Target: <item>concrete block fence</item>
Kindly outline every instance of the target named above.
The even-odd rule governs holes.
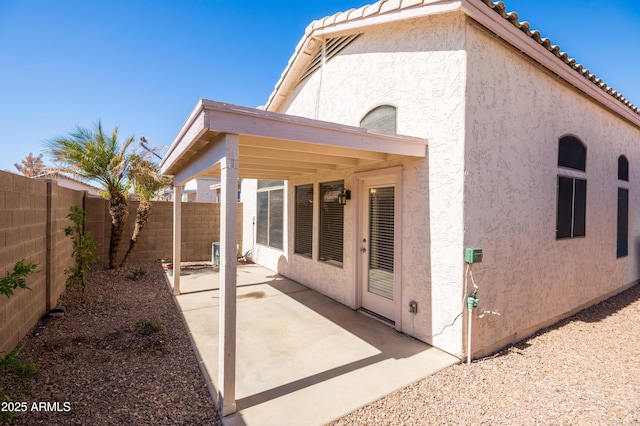
[[[0,296],[0,355],[12,350],[47,311],[56,305],[60,296],[65,290],[66,276],[64,272],[73,262],[71,257],[72,247],[71,239],[64,234],[64,228],[71,223],[67,217],[72,205],[82,206],[88,214],[84,230],[93,235],[98,245],[101,265],[107,265],[111,221],[108,211],[108,200],[89,196],[84,192],[61,187],[53,180],[40,180],[0,171],[0,274],[2,278],[21,259],[38,264],[38,272],[26,279],[31,290],[17,289],[12,297]],[[219,204],[207,203],[182,203],[182,261],[199,261],[211,259],[211,243],[219,240],[220,213]],[[129,263],[172,258],[173,218],[172,202],[154,202],[149,223],[145,227],[130,258]],[[118,260],[122,259],[128,247],[134,226],[137,202],[129,202],[130,215],[118,253]],[[238,207],[238,241],[242,241],[242,205]]]
[[[182,228],[181,261],[199,261],[211,259],[211,243],[219,241],[220,215],[220,205],[216,203],[182,203]],[[149,221],[144,228],[140,236],[128,262],[132,263],[162,259],[167,260],[172,259],[173,235],[173,202],[153,202],[151,214]],[[85,201],[85,209],[87,213],[87,220],[85,224],[85,232],[91,233],[98,244],[101,262],[107,265],[111,227],[111,220],[108,209],[108,200],[103,198],[87,197]],[[135,214],[139,202],[129,201],[129,218],[118,251],[118,262],[123,258],[128,248],[135,224]],[[240,203],[238,215],[238,241],[242,241],[242,206]]]

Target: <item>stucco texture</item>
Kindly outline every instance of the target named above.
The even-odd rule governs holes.
[[[463,265],[460,261],[463,241],[462,224],[463,220],[464,94],[466,55],[464,51],[464,16],[456,13],[429,17],[410,22],[367,28],[356,41],[295,88],[279,112],[356,126],[367,112],[383,103],[397,106],[397,133],[429,139],[428,157],[416,159],[395,159],[373,166],[367,165],[289,180],[288,195],[291,201],[295,185],[344,179],[346,188],[353,188],[355,172],[399,166],[403,167],[402,260],[402,331],[453,353],[462,353],[462,321],[460,317],[462,297]],[[353,226],[355,221],[355,204],[351,202],[345,207],[344,266],[339,268],[293,254],[293,210],[288,211],[288,244],[284,251],[269,255],[265,247],[255,248],[261,264],[278,258],[278,271],[349,306],[356,307],[356,294]],[[245,200],[245,221],[255,214],[255,207],[249,208],[249,200]],[[407,312],[410,299],[418,302],[418,314]]]
[[[586,96],[458,11],[364,28],[359,38],[292,90],[279,112],[356,126],[367,112],[384,103],[397,107],[397,133],[429,139],[427,159],[393,159],[381,164],[342,169],[288,181],[288,198],[293,201],[295,185],[318,183],[344,179],[347,189],[355,185],[354,173],[401,165],[403,172],[402,241],[402,331],[455,355],[463,355],[466,348],[466,295],[473,291],[471,275],[477,285],[480,304],[475,312],[471,349],[474,356],[486,354],[619,291],[639,280],[640,197],[635,189],[640,175],[634,166],[640,158],[640,129]],[[345,206],[344,261],[342,269],[293,254],[294,211],[287,211],[287,241],[282,252],[259,246],[254,253],[260,263],[267,262],[278,271],[351,307],[357,308],[355,209],[353,201]],[[587,178],[586,237],[556,240],[557,175]],[[586,173],[558,167],[558,139],[566,134],[578,137],[587,147]],[[616,258],[617,188],[629,188],[629,256]],[[465,273],[464,247],[482,247],[485,258]],[[625,155],[630,163],[630,182],[617,180],[618,156]],[[418,301],[418,314],[407,313],[409,300]],[[245,211],[245,220],[255,214],[255,199]],[[482,311],[499,311],[500,315],[477,316]],[[560,60],[549,54],[550,61]]]
[[[486,353],[554,321],[581,306],[589,304],[638,280],[638,255],[640,223],[639,196],[634,190],[640,177],[635,165],[640,158],[640,131],[551,75],[520,53],[510,48],[470,20],[467,32],[468,71],[464,209],[466,246],[482,247],[485,259],[471,269],[478,285],[479,311],[501,309],[501,316],[490,315],[474,320],[472,351],[478,354]],[[586,237],[556,240],[557,175],[587,178]],[[575,135],[587,146],[586,173],[558,168],[558,139],[565,135]],[[629,256],[616,259],[617,187],[629,187]],[[617,180],[617,159],[623,153],[630,161],[630,183]]]

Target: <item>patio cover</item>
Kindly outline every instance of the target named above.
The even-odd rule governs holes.
[[[235,413],[236,308],[237,178],[244,178],[286,180],[298,176],[380,162],[404,156],[425,157],[427,144],[425,139],[377,132],[366,129],[201,99],[174,140],[161,162],[161,173],[174,178],[174,227],[173,252],[174,274],[173,278],[174,294],[180,294],[181,200],[182,188],[187,181],[200,176],[221,177],[220,266],[220,306],[218,406],[223,416]]]

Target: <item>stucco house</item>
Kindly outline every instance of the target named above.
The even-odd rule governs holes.
[[[640,110],[520,19],[492,0],[385,0],[310,23],[264,108],[255,109],[201,100],[164,157],[161,171],[174,176],[177,188],[193,176],[221,176],[223,222],[235,223],[235,178],[243,177],[242,195],[245,229],[242,247],[252,249],[253,260],[357,310],[379,318],[402,332],[462,358],[483,356],[637,283],[640,276],[640,197],[635,189],[640,183]],[[221,236],[227,323],[221,325],[233,335],[235,251],[234,231]],[[467,298],[475,293],[480,302],[472,311],[473,328],[469,335]],[[235,346],[232,335],[220,341],[228,363]],[[464,257],[471,248],[482,250],[482,257]]]

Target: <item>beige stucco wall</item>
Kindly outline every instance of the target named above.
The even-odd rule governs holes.
[[[465,61],[463,15],[453,15],[425,17],[419,21],[366,29],[361,37],[326,64],[322,74],[318,71],[299,85],[287,100],[280,112],[357,126],[366,112],[381,104],[392,104],[398,108],[397,133],[429,139],[428,158],[395,160],[374,166],[364,166],[289,180],[288,197],[293,200],[295,185],[344,179],[346,188],[353,188],[355,172],[401,165],[403,169],[403,204],[402,327],[404,332],[454,353],[462,352],[462,320],[446,328],[461,311],[463,267],[461,260],[462,242],[463,146]],[[353,269],[355,265],[352,231],[355,221],[355,205],[353,200],[345,206],[344,257],[343,269],[292,254],[294,211],[288,211],[288,245],[282,252],[255,245],[254,253],[257,261],[268,265],[277,260],[278,271],[324,293],[351,307],[354,301]],[[243,199],[245,210],[245,224],[250,224],[255,212],[255,200]],[[418,314],[414,316],[407,311],[410,299],[418,302]],[[243,197],[251,197],[248,181],[243,187]]]
[[[465,245],[481,247],[485,253],[483,262],[473,267],[473,274],[479,286],[480,310],[502,309],[502,316],[489,316],[475,321],[472,345],[474,354],[482,354],[524,336],[578,308],[619,290],[638,279],[638,244],[640,232],[640,193],[635,190],[640,182],[640,172],[636,166],[640,158],[640,130],[611,113],[544,71],[539,67],[473,24],[467,30],[468,64],[467,126],[464,206],[465,228]],[[587,196],[586,237],[556,241],[556,195],[558,138],[567,134],[578,136],[587,145]],[[617,189],[630,186],[629,213],[629,256],[616,259]],[[630,161],[630,183],[617,180],[617,159],[623,153]],[[581,176],[585,174],[562,170],[565,175]]]
[[[472,267],[480,301],[479,311],[500,309],[502,316],[489,315],[475,320],[471,347],[476,356],[495,350],[637,281],[640,276],[637,247],[640,230],[640,199],[632,189],[640,177],[633,166],[640,153],[640,131],[559,80],[461,14],[455,13],[365,30],[362,36],[294,90],[279,112],[357,126],[366,112],[383,103],[398,107],[398,133],[429,139],[428,158],[396,160],[377,165],[330,172],[290,181],[287,194],[292,201],[295,185],[322,182],[344,179],[346,188],[354,188],[354,172],[400,165],[404,171],[402,292],[403,331],[454,354],[463,355],[466,342],[464,247],[482,247],[485,261]],[[345,207],[345,256],[343,269],[292,254],[294,211],[288,211],[288,240],[283,251],[256,246],[245,232],[245,245],[253,244],[255,259],[352,307],[355,301],[353,274],[355,207],[353,201]],[[558,137],[567,134],[577,135],[587,144],[587,237],[557,241],[555,235]],[[616,260],[617,187],[630,187],[629,256]],[[630,161],[630,183],[617,181],[617,157],[623,153]],[[255,192],[247,187],[245,203],[245,225],[255,216]],[[418,300],[419,313],[415,317],[404,309],[410,300]],[[563,169],[563,175],[582,176]]]

